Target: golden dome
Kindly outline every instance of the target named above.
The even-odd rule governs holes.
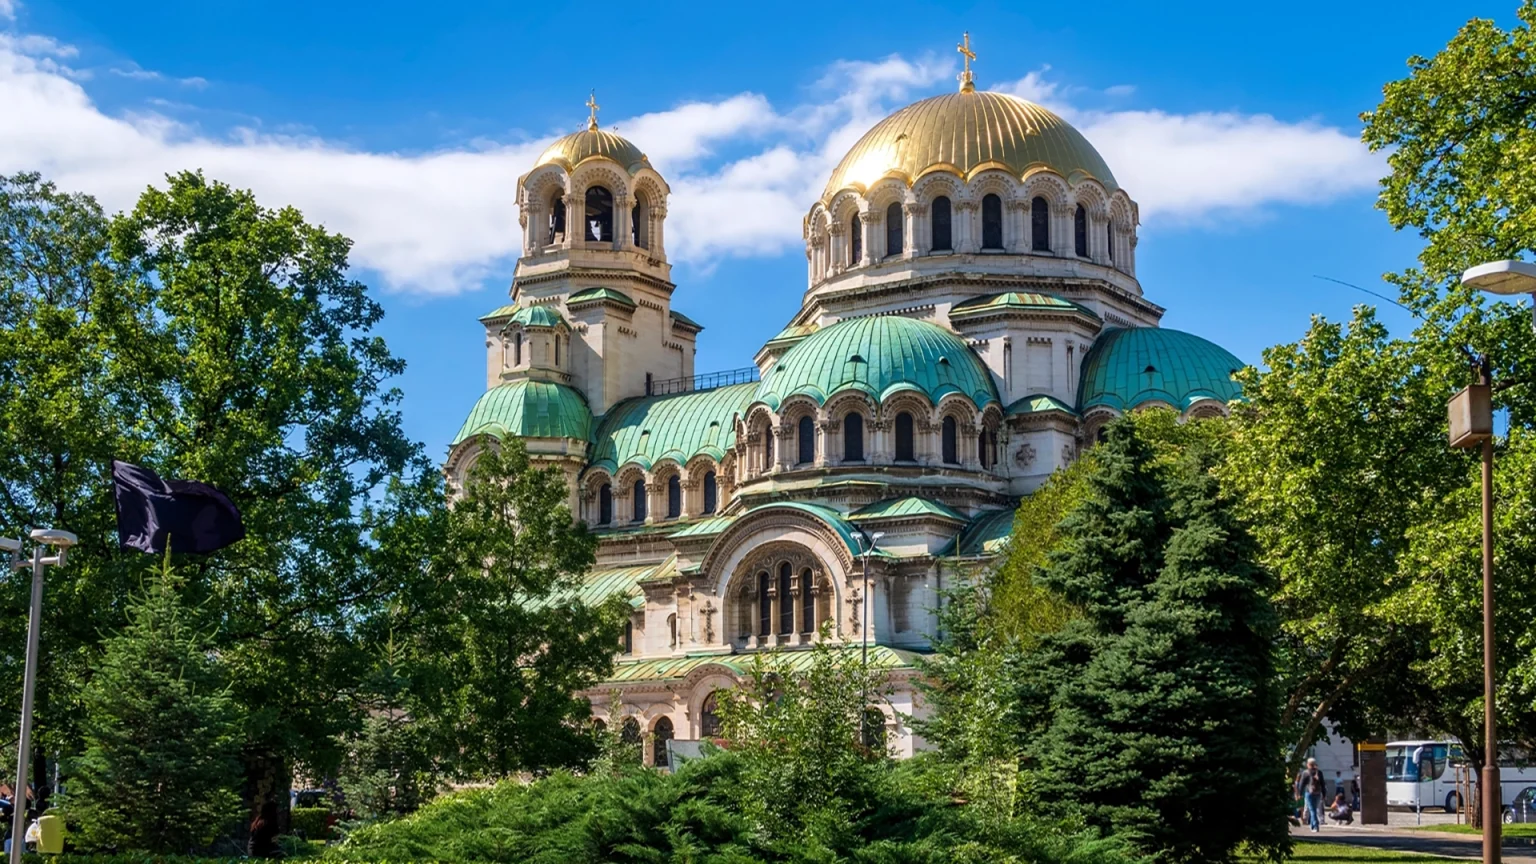
[[[568,171],[572,171],[581,163],[593,158],[604,158],[614,161],[631,173],[649,164],[647,158],[639,148],[628,140],[616,134],[595,128],[595,124],[588,128],[561,138],[554,142],[540,155],[535,164],[535,168],[552,163],[560,164]]]
[[[824,190],[823,201],[829,201],[837,192],[850,187],[863,191],[885,176],[897,176],[909,184],[934,171],[948,171],[967,179],[982,168],[1000,168],[1019,178],[1033,166],[1046,166],[1069,178],[1076,173],[1091,176],[1112,191],[1118,187],[1107,165],[1085,137],[1052,111],[1010,95],[983,91],[965,91],[925,98],[885,118],[862,137],[838,164]]]

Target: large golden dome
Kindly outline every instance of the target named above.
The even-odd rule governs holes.
[[[585,161],[596,158],[612,159],[631,173],[649,164],[646,156],[636,145],[621,136],[598,128],[594,126],[560,138],[550,145],[537,159],[535,167],[557,162],[569,172]]]
[[[1113,191],[1117,183],[1103,159],[1083,135],[1050,110],[1011,95],[982,91],[965,91],[931,97],[910,105],[879,122],[856,143],[833,171],[822,197],[827,202],[839,191],[851,187],[862,191],[886,176],[897,176],[910,184],[932,171],[947,171],[967,178],[984,168],[1000,168],[1019,178],[1033,166],[1046,166],[1071,179],[1074,174],[1091,176]]]

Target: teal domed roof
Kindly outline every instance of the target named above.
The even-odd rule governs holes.
[[[1247,365],[1218,345],[1190,333],[1160,328],[1121,328],[1104,331],[1084,358],[1079,396],[1079,412],[1101,405],[1124,412],[1149,402],[1164,402],[1182,412],[1201,399],[1213,399],[1224,403],[1241,397],[1241,388],[1232,378],[1233,373]]]
[[[589,407],[579,392],[567,386],[543,381],[522,379],[491,388],[479,399],[452,442],[454,446],[475,435],[488,434],[501,438],[508,436],[528,438],[569,438],[586,441],[589,437],[592,421]]]
[[[935,403],[948,393],[961,392],[979,407],[998,400],[991,376],[975,353],[954,333],[933,324],[897,316],[850,318],[819,330],[798,342],[764,375],[755,398],[775,408],[789,397],[804,394],[821,404],[844,390],[860,390],[879,402],[902,390],[918,391]]]
[[[558,311],[547,306],[534,305],[520,308],[511,316],[509,323],[521,324],[525,327],[538,327],[553,328],[566,323]]]

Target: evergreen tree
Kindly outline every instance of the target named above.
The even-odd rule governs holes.
[[[1161,458],[1132,419],[1115,424],[1096,455],[1102,465],[1089,498],[1063,525],[1069,541],[1042,576],[1042,581],[1083,610],[1083,616],[1048,638],[1029,660],[1037,684],[1021,688],[1025,707],[1024,738],[1044,801],[1074,805],[1090,823],[1130,836],[1159,861],[1229,862],[1245,841],[1274,856],[1286,849],[1286,795],[1271,654],[1278,621],[1267,599],[1268,577],[1254,563],[1255,545],[1218,490],[1204,457],[1196,449],[1173,461]]]
[[[239,799],[234,790],[242,770],[235,756],[241,723],[206,638],[197,632],[179,593],[179,581],[166,566],[131,607],[129,624],[121,633],[109,639],[94,678],[84,692],[86,751],[76,763],[66,807],[71,820],[79,823],[83,845],[99,848],[183,854],[208,845],[239,813]]]

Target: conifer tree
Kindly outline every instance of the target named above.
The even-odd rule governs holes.
[[[198,633],[179,593],[180,583],[166,565],[130,608],[127,628],[107,641],[105,652],[85,693],[84,754],[76,763],[67,798],[67,815],[80,826],[82,845],[95,848],[184,854],[206,846],[239,815],[239,799],[235,792],[241,771],[236,752],[240,731],[239,717],[204,635]]]
[[[1104,467],[1094,482],[1094,494],[1063,524],[1070,541],[1041,579],[1083,610],[1083,617],[1047,639],[1031,661],[1042,684],[1023,694],[1034,724],[1033,762],[1045,802],[1070,802],[1093,824],[1129,835],[1158,861],[1229,862],[1244,841],[1273,856],[1286,848],[1286,795],[1271,654],[1278,621],[1267,599],[1268,577],[1255,564],[1255,545],[1220,494],[1200,453],[1188,453],[1176,461],[1161,460],[1131,419],[1115,424],[1096,456]]]

